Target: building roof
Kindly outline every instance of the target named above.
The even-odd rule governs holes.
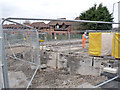
[[[32,27],[40,29],[43,28],[49,28],[49,26],[55,26],[56,24],[63,25],[65,24],[66,26],[74,26],[75,24],[75,22],[70,22],[56,21],[51,21],[47,24],[46,24],[43,22],[37,22],[29,23],[27,22],[23,24],[28,25]],[[16,24],[5,24],[4,27],[8,27],[19,28],[24,28],[24,26]],[[78,20],[79,18],[80,17],[76,17],[75,20]],[[62,19],[66,20],[66,18],[59,18],[57,19]],[[68,28],[69,28],[69,27],[65,27]],[[70,28],[71,28],[72,27],[70,27]]]
[[[64,23],[66,25],[72,25],[73,23],[74,22],[69,22],[57,21],[51,21],[47,24],[50,25],[56,25],[57,24],[62,25]]]
[[[48,25],[43,22],[35,22],[30,25],[33,27],[50,27]]]
[[[57,21],[51,21],[47,24],[50,25],[56,25],[58,23],[60,25],[62,25],[64,22],[66,25],[70,25],[74,23],[73,22],[69,22]],[[66,20],[66,18],[59,18],[57,19],[62,19]]]
[[[76,17],[75,20],[80,20],[80,18],[78,17]]]

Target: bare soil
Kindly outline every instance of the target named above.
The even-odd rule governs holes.
[[[97,77],[99,76],[94,77],[96,76],[86,75],[82,75],[70,74],[69,72],[62,70],[60,70],[48,68],[44,70],[38,70],[38,71],[34,78],[30,87],[31,88],[73,88],[77,87],[76,88],[80,86],[81,84],[88,83],[94,86],[95,85],[106,80],[107,78],[103,76],[101,76]],[[22,78],[22,79],[24,78],[27,83],[29,82],[35,70],[36,69],[31,69],[31,68],[30,64],[26,63],[22,61],[14,60],[9,58],[7,61],[8,67],[8,71],[14,73],[12,72],[17,72],[21,73],[20,72],[26,76]],[[21,78],[14,77],[15,79],[19,81],[20,79]],[[18,82],[16,87],[20,87]],[[26,85],[22,85],[22,86],[27,87]],[[11,78],[10,76],[9,78]]]

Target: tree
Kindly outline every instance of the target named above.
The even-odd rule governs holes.
[[[80,14],[82,15],[79,16],[80,20],[85,20],[98,21],[113,22],[113,18],[111,13],[110,15],[110,13],[107,8],[108,7],[101,5],[103,4],[99,4],[99,5],[97,8],[96,4],[88,10]],[[80,29],[95,30],[108,30],[112,29],[112,24],[108,24],[94,23],[80,23],[81,28]]]

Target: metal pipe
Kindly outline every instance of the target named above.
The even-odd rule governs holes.
[[[116,22],[108,22],[100,21],[96,21],[82,20],[72,20],[58,19],[44,19],[30,18],[7,18],[5,19],[3,18],[4,21],[7,21],[12,19],[13,20],[35,20],[48,21],[58,21],[71,22],[79,22],[92,23],[97,23],[110,24],[120,24],[120,23]]]
[[[9,57],[13,59],[16,59],[20,61],[26,62],[30,64],[36,65],[37,64],[32,62],[26,61],[24,60],[19,58],[7,55]]]
[[[25,89],[28,90],[29,86],[31,85],[32,81],[34,78],[38,70],[39,66],[37,66],[37,67],[29,83],[28,84],[27,88]]]
[[[37,30],[36,29],[36,33],[37,37],[36,35],[37,39],[37,66],[42,65],[40,64],[39,55],[39,48],[40,50],[39,45],[39,34]]]
[[[93,88],[97,88],[104,85],[105,84],[114,80],[118,78],[119,76],[119,75],[115,77],[104,82],[98,85],[93,87]]]
[[[23,24],[17,23],[19,22],[12,21],[8,19],[6,19],[2,22],[2,26],[6,20],[7,21],[18,24],[32,29],[36,30],[38,30],[30,26]]]
[[[1,77],[2,75],[2,68],[1,68],[3,65],[1,63],[0,68],[0,90],[2,90],[3,86],[3,78]]]
[[[86,30],[86,32],[93,32],[97,31],[95,32],[114,32],[111,30]],[[28,29],[22,30],[24,29],[16,29],[20,31],[19,32],[29,31]],[[79,30],[81,31],[75,30],[70,32],[85,32],[84,30]],[[14,29],[4,29],[4,31],[9,31],[7,30],[11,31],[14,31]],[[30,30],[31,31],[35,32],[34,31],[36,30]]]
[[[118,3],[118,22],[120,23],[120,0]],[[120,59],[118,62],[118,73],[120,79]],[[118,25],[118,29],[120,29],[120,24]],[[114,52],[115,52],[115,51],[114,50]]]
[[[71,41],[70,36],[71,36],[70,32],[68,32],[68,36],[69,44],[69,55],[71,52],[71,42],[70,39]]]
[[[16,58],[16,56],[14,52],[11,47],[10,43],[8,41],[8,44],[12,53],[15,58]]]
[[[3,73],[4,87],[5,88],[9,88],[9,83],[8,76],[8,72],[6,60],[5,49],[4,42],[4,38],[2,24],[2,20],[0,18],[0,37],[2,37],[1,40],[1,46],[0,44],[1,51],[0,49],[1,54],[1,58],[3,66],[2,69]]]
[[[94,61],[95,57],[93,57],[92,60],[92,66],[94,66]]]
[[[118,60],[118,73],[120,79],[120,60]]]
[[[3,83],[2,72],[2,68],[3,64],[2,63],[0,58],[0,89],[1,90],[3,87]],[[2,37],[0,37],[0,47],[1,45],[1,43],[2,39],[1,41]],[[0,57],[1,59],[1,52],[0,53]],[[1,47],[0,48],[1,51]]]

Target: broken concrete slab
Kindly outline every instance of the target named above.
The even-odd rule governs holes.
[[[10,88],[23,88],[27,87],[28,82],[26,77],[24,73],[21,71],[16,72],[10,71],[8,73],[9,80]]]

